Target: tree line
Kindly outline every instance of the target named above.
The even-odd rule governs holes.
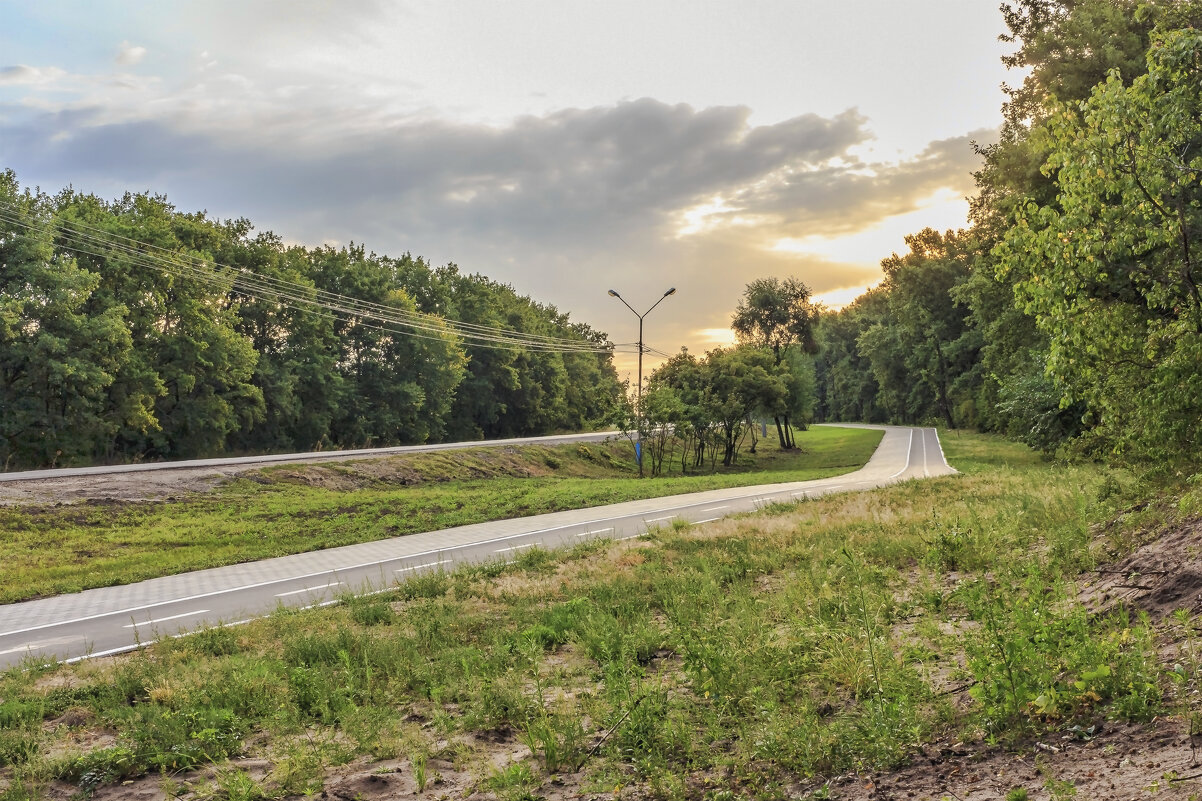
[[[0,173],[0,468],[11,469],[203,456],[234,452],[295,451],[537,434],[589,428],[607,417],[621,392],[605,335],[484,276],[463,274],[454,264],[436,268],[409,254],[396,258],[369,253],[362,245],[309,248],[286,244],[271,232],[256,232],[248,220],[220,221],[178,211],[163,197],[131,193],[112,203],[67,189],[54,196],[21,188],[11,170]],[[248,292],[243,285],[250,275],[260,291]]]
[[[1008,31],[1001,38],[1016,45],[1006,64],[1030,70],[1021,85],[1008,89],[1000,142],[977,148],[983,158],[968,230],[942,233],[927,229],[907,237],[908,253],[883,260],[884,282],[838,312],[823,314],[817,327],[817,419],[925,422],[1003,432],[1050,452],[1068,445],[1080,452],[1105,458],[1178,464],[1196,462],[1202,418],[1202,304],[1198,263],[1202,248],[1202,4],[1195,0],[1019,0],[1002,6]]]

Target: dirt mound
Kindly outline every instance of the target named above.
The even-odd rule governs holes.
[[[1190,518],[1175,523],[1167,529],[1153,534],[1153,538],[1123,558],[1095,569],[1098,579],[1087,588],[1081,599],[1087,606],[1098,611],[1106,611],[1124,604],[1128,609],[1146,612],[1155,624],[1177,610],[1186,609],[1192,617],[1202,611],[1202,518]]]
[[[895,772],[837,777],[829,782],[829,797],[847,801],[883,801],[919,799],[956,799],[978,801],[1004,798],[1015,788],[1025,788],[1030,799],[1078,798],[1117,801],[1146,798],[1169,799],[1197,798],[1202,789],[1202,776],[1188,732],[1176,721],[1155,721],[1148,725],[1107,724],[1088,741],[1071,734],[1059,735],[1059,739],[1033,741],[1018,749],[984,748],[977,750],[959,743],[926,749],[912,764]],[[822,786],[805,788],[811,793]]]

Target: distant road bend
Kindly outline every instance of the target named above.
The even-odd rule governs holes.
[[[128,651],[157,638],[217,625],[235,625],[267,614],[280,605],[311,607],[330,603],[345,592],[377,589],[428,571],[450,569],[460,563],[515,559],[525,549],[535,546],[555,548],[600,536],[618,540],[638,537],[651,528],[680,521],[696,526],[771,503],[874,488],[902,481],[956,473],[945,460],[934,428],[866,426],[885,430],[884,437],[868,463],[856,472],[819,480],[713,490],[471,525],[153,579],[137,583],[0,606],[0,669],[30,658],[73,660]],[[568,442],[602,434],[559,438]],[[557,438],[536,438],[538,443]],[[11,479],[0,474],[0,483]]]

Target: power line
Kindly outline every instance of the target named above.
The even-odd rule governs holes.
[[[243,268],[235,268],[213,263],[219,275],[179,260],[170,251],[112,233],[98,237],[88,232],[97,230],[81,224],[74,226],[63,223],[58,228],[95,247],[107,247],[124,255],[133,263],[184,277],[191,277],[229,292],[225,279],[233,283],[232,291],[252,297],[267,296],[287,306],[298,302],[350,315],[370,317],[416,329],[443,333],[448,329],[466,339],[539,348],[599,351],[607,348],[578,340],[523,333],[487,326],[459,322],[361,300],[282,279],[257,274]],[[50,226],[37,226],[0,211],[0,218],[31,230],[50,231]],[[107,255],[78,245],[66,245],[68,249],[102,257]],[[167,254],[167,258],[139,249],[147,248]]]
[[[76,239],[76,243],[61,242],[66,250],[107,259],[111,250],[136,266],[153,269],[182,278],[190,278],[230,294],[269,300],[287,308],[332,319],[339,315],[355,317],[358,325],[410,337],[442,341],[448,333],[461,339],[465,347],[556,352],[606,353],[635,347],[633,343],[605,344],[591,343],[584,340],[525,333],[497,327],[463,322],[415,311],[409,311],[320,289],[316,287],[221,264],[215,261],[196,259],[199,265],[182,260],[179,254],[155,245],[95,228],[78,221],[40,224],[28,221],[18,207],[0,200],[0,221],[29,230],[65,239],[68,234]],[[373,320],[384,325],[369,325],[363,320]],[[396,331],[396,325],[408,330]]]

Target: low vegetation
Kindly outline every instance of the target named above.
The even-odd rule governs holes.
[[[213,492],[170,502],[76,504],[68,506],[0,507],[0,603],[259,559],[486,521],[708,489],[820,478],[855,469],[867,461],[880,439],[880,431],[818,428],[799,435],[801,451],[782,451],[766,441],[754,456],[745,453],[736,468],[683,474],[675,464],[654,481],[638,480],[629,442],[519,448],[491,448],[405,455],[364,462],[336,462],[312,466],[291,465],[250,472]]]
[[[943,446],[961,475],[787,505],[701,527],[662,528],[623,544],[599,541],[564,552],[528,551],[515,563],[425,575],[390,591],[319,610],[280,611],[266,620],[157,643],[141,653],[69,666],[29,666],[0,676],[0,800],[54,797],[132,780],[177,797],[255,799],[311,796],[337,780],[344,797],[391,797],[424,791],[435,797],[539,798],[556,791],[612,798],[828,797],[831,776],[903,765],[929,743],[1011,744],[1027,736],[1086,736],[1103,721],[1191,715],[1198,668],[1196,625],[1187,609],[1174,616],[1181,635],[1172,666],[1161,665],[1156,632],[1148,620],[1122,605],[1091,607],[1083,600],[1081,574],[1129,543],[1130,533],[1199,511],[1202,497],[1195,487],[1175,506],[1137,503],[1151,492],[1129,475],[1090,465],[1045,464],[1022,446],[977,435],[951,434]]]

